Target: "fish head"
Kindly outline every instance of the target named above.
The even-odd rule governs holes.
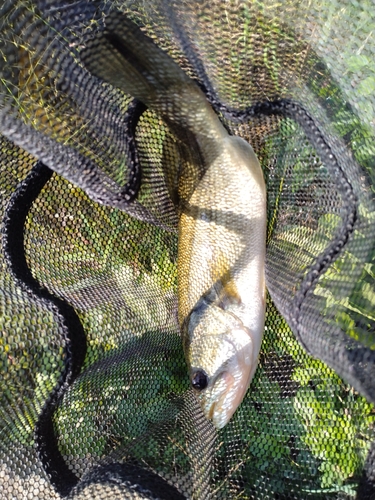
[[[257,349],[254,349],[251,332],[232,311],[225,310],[214,304],[201,300],[190,314],[185,324],[186,331],[184,337],[185,355],[189,366],[191,386],[206,417],[212,421],[216,428],[223,428],[228,422],[243,399],[249,386],[257,365]]]

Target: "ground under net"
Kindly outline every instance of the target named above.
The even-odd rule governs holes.
[[[0,493],[3,499],[139,499],[375,499],[375,199],[375,12],[373,1],[326,0],[192,1],[161,1],[4,0],[0,8],[0,102],[1,232],[2,246],[0,280]],[[137,25],[198,84],[229,133],[248,140],[260,160],[267,186],[266,320],[258,367],[246,397],[228,424],[219,431],[205,418],[190,387],[177,318],[177,260],[179,200],[193,191],[204,174],[189,167],[190,138],[176,133],[168,121],[114,85],[91,74],[80,57],[88,43],[101,45],[102,35],[121,25],[121,14]],[[222,190],[214,195],[236,201],[237,190]],[[194,121],[197,109],[188,110]]]

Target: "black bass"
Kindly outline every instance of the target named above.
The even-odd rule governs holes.
[[[261,168],[252,147],[244,139],[229,135],[200,89],[171,58],[142,33],[139,27],[117,12],[106,17],[106,31],[88,44],[82,55],[83,62],[92,73],[138,99],[162,117],[179,140],[185,143],[185,156],[179,177],[178,309],[179,322],[192,385],[205,415],[218,428],[225,426],[244,397],[256,369],[264,329],[265,297],[266,190]]]

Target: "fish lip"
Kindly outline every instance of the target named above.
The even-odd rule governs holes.
[[[235,383],[235,379],[232,374],[225,370],[217,374],[211,387],[200,394],[198,394],[198,399],[203,399],[203,404],[202,408],[207,419],[212,420],[215,427],[219,429],[224,427],[229,421],[238,406],[231,408],[227,411],[222,411],[222,408],[225,404],[229,394],[230,396],[232,388]],[[215,388],[217,391],[217,386],[224,381],[224,386],[218,391],[215,397]],[[228,399],[234,399],[233,397]]]
[[[211,405],[211,406],[208,412],[207,417],[209,420],[213,420],[214,416],[214,411],[217,403],[215,402],[214,401]]]
[[[253,350],[249,354],[245,348],[248,346],[244,346],[244,351],[237,351],[236,360],[237,369],[234,372],[230,364],[223,366],[221,370],[211,379],[209,386],[198,395],[204,413],[207,418],[212,421],[214,425],[217,429],[221,429],[227,424],[234,414],[245,396],[257,366],[257,359],[253,359]]]

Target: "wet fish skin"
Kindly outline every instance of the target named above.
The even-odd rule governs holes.
[[[221,144],[221,154],[217,156],[196,188],[180,218],[178,267],[179,293],[179,320],[182,325],[185,352],[192,381],[197,372],[203,371],[207,376],[207,388],[195,391],[204,412],[217,428],[222,428],[230,419],[246,393],[256,368],[264,328],[265,306],[265,280],[264,275],[266,228],[266,191],[261,167],[250,145],[239,137],[228,136]]]
[[[173,132],[185,145],[184,166],[179,173],[179,192],[178,297],[178,315],[185,353],[192,381],[200,377],[205,387],[195,391],[204,413],[218,428],[222,428],[229,420],[242,400],[255,372],[264,326],[265,304],[265,287],[264,276],[266,229],[266,193],[262,171],[252,147],[241,138],[229,135],[200,89],[171,58],[142,33],[139,27],[121,14],[115,13],[106,17],[107,33],[87,47],[83,54],[84,63],[92,73],[138,99],[161,116]],[[192,178],[195,182],[192,188],[186,188]]]

